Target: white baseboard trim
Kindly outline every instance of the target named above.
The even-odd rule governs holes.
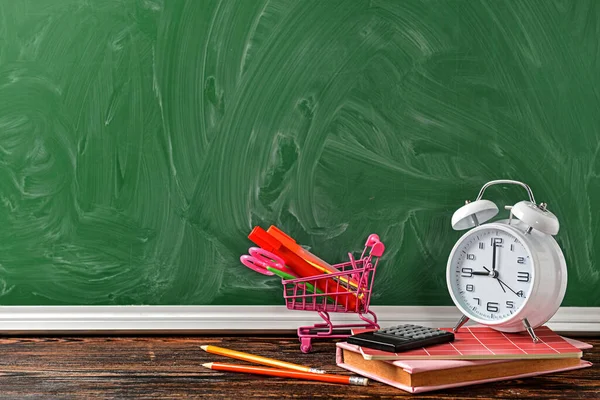
[[[2,306],[0,310],[0,334],[26,333],[31,334],[52,333],[203,333],[257,331],[269,332],[284,331],[293,331],[300,325],[311,325],[321,320],[315,312],[287,310],[284,306]],[[435,327],[444,327],[453,326],[460,316],[458,310],[451,306],[375,306],[371,309],[377,313],[379,323],[384,326],[402,323],[412,323]],[[600,334],[600,307],[562,307],[548,324],[553,330],[564,333]],[[360,322],[356,314],[331,314],[333,321],[347,323]]]

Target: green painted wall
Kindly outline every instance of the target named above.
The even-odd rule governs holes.
[[[563,224],[558,238],[569,264],[569,283],[564,306],[600,306],[600,155],[600,1],[439,1],[151,0],[0,0],[0,305],[103,304],[282,304],[280,282],[249,271],[237,261],[250,245],[246,237],[253,225],[277,224],[323,258],[336,262],[343,260],[347,251],[360,248],[369,232],[378,232],[388,248],[376,281],[375,305],[451,305],[445,285],[445,265],[450,249],[460,234],[451,230],[449,219],[466,198],[473,199],[484,182],[499,178],[519,179],[531,185],[538,201],[546,201]],[[525,198],[523,190],[494,188],[486,195],[504,206]]]

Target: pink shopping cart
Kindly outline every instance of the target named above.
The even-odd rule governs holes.
[[[302,326],[297,330],[303,354],[312,350],[311,340],[315,338],[340,338],[349,337],[351,328],[379,329],[376,315],[369,307],[376,270],[380,257],[384,254],[385,247],[376,234],[371,234],[368,238],[359,260],[354,258],[349,252],[349,262],[333,265],[339,272],[286,280],[282,280],[284,296],[287,308],[292,310],[315,311],[325,321],[311,326]],[[362,322],[353,324],[334,324],[329,317],[330,312],[341,313],[357,313]]]

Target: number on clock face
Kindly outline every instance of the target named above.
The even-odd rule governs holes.
[[[523,305],[533,286],[533,265],[528,251],[517,237],[506,231],[490,227],[489,229],[478,230],[464,237],[458,245],[451,262],[451,286],[455,297],[464,309],[472,315],[485,320],[499,320],[507,318],[518,311]]]

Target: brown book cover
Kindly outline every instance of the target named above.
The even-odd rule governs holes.
[[[381,360],[366,360],[361,353],[358,346],[343,342],[337,344],[337,362],[339,366],[370,378],[413,393],[501,380],[505,380],[587,367],[592,364],[577,357],[556,359],[502,360],[399,360],[395,361]]]

